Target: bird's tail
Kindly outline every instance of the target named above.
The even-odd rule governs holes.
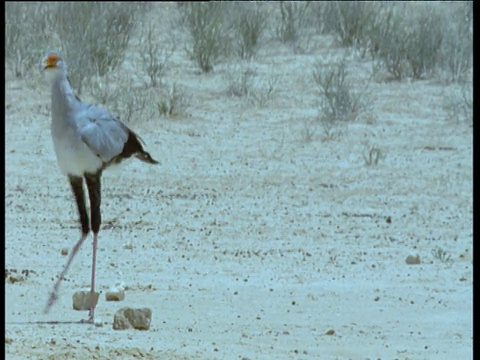
[[[138,159],[147,163],[152,164],[158,164],[159,162],[152,158],[150,154],[147,152],[143,150],[139,151],[134,156]]]

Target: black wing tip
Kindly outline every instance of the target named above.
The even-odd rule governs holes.
[[[135,157],[144,162],[151,164],[159,164],[159,161],[153,159],[149,153],[145,151],[141,151],[143,152],[138,152],[135,156]]]

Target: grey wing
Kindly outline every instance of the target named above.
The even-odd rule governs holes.
[[[113,117],[107,110],[89,105],[85,110],[80,113],[77,119],[77,124],[80,134],[82,140],[103,162],[107,162],[121,153],[128,138],[128,128]]]

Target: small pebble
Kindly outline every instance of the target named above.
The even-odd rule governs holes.
[[[90,291],[81,291],[74,293],[74,294],[72,298],[73,300],[73,309],[76,310],[82,311],[86,310],[90,310],[90,302],[91,304],[90,297]],[[99,291],[94,293],[94,297],[95,307],[98,302],[98,300],[100,295]]]
[[[69,249],[67,248],[63,248],[61,251],[61,255],[64,256],[68,255],[69,251]]]
[[[112,287],[106,293],[106,301],[123,301],[125,297],[125,286],[123,282],[116,284]]]
[[[406,264],[413,265],[419,264],[421,263],[419,255],[414,256],[410,255],[405,259]]]
[[[21,282],[25,281],[25,277],[21,275],[13,274],[14,275],[10,275],[8,278],[9,283],[14,284],[12,283]]]
[[[152,314],[152,310],[149,308],[143,308],[137,309],[125,307],[116,312],[114,316],[113,327],[114,330],[134,329],[141,330],[149,330],[150,326]]]

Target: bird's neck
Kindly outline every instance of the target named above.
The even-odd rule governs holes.
[[[65,114],[73,110],[79,101],[76,97],[72,88],[66,76],[55,78],[52,84],[52,108],[53,115],[54,120],[56,117],[55,115]]]

